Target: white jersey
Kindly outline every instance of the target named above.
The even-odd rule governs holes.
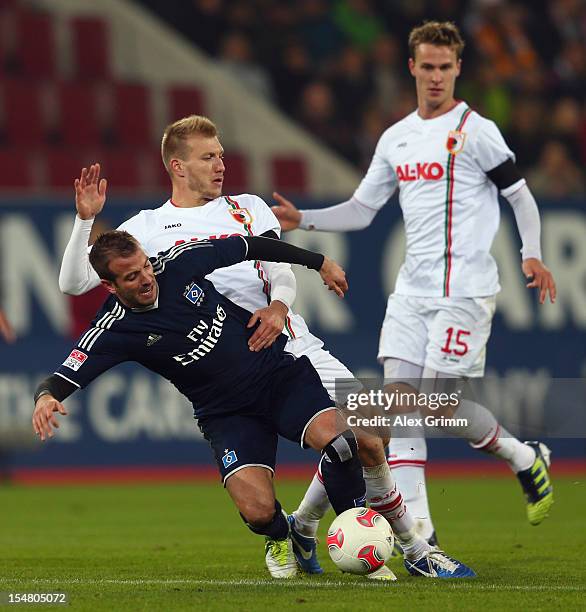
[[[489,252],[499,224],[498,191],[486,173],[514,156],[495,124],[470,109],[464,102],[460,102],[450,111],[436,118],[424,120],[415,111],[385,131],[378,142],[370,167],[353,196],[365,205],[378,210],[387,202],[397,187],[405,225],[407,243],[405,260],[400,270],[395,289],[396,294],[431,297],[479,297],[493,295],[499,291],[498,274],[495,261]]]
[[[262,199],[254,195],[243,194],[236,196],[223,196],[198,207],[187,208],[177,207],[169,200],[156,209],[142,211],[122,224],[118,229],[127,231],[135,237],[149,256],[154,256],[181,242],[239,235],[257,236],[271,230],[280,236],[280,225],[273,213]],[[229,267],[216,270],[207,277],[222,294],[250,312],[267,306],[270,293],[270,286],[260,261],[246,261]],[[297,338],[307,333],[308,329],[302,317],[289,311],[284,332],[291,338]]]

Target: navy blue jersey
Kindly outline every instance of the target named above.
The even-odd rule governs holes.
[[[245,328],[251,314],[222,295],[204,277],[215,269],[244,261],[248,246],[240,236],[221,240],[203,241],[178,245],[151,259],[159,287],[157,303],[148,310],[137,310],[126,307],[114,296],[110,297],[56,374],[82,388],[109,368],[126,361],[135,361],[170,380],[193,404],[197,418],[235,411],[252,403],[272,373],[282,365],[286,336],[281,335],[272,346],[259,352],[250,351],[248,341],[254,330]]]

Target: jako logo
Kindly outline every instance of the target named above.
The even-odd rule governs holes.
[[[182,224],[180,223],[175,223],[177,224],[173,224],[165,225],[164,228],[165,230],[168,229],[181,227]]]
[[[432,163],[417,163],[415,166],[407,164],[396,167],[396,173],[399,181],[413,181],[422,179],[425,180],[440,180],[444,174],[444,169],[439,163],[436,162]]]

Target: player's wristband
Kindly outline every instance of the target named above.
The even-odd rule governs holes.
[[[38,399],[44,395],[50,395],[59,401],[62,401],[74,392],[77,388],[74,384],[55,374],[54,374],[40,382],[34,394],[34,404],[36,405]]]
[[[323,265],[324,257],[322,254],[316,253],[279,240],[268,238],[244,236],[243,238],[248,246],[248,250],[245,259],[250,260],[273,261],[303,265],[311,269],[319,271]]]

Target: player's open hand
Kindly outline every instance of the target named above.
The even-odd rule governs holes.
[[[348,284],[344,270],[336,262],[325,256],[322,266],[319,272],[325,284],[328,288],[336,293],[339,297],[343,298],[348,289]]]
[[[74,181],[76,207],[79,217],[84,220],[91,219],[101,212],[105,203],[106,196],[107,182],[105,178],[100,179],[100,163],[90,165],[89,171],[85,166],[81,172],[81,176]]]
[[[283,231],[289,231],[295,229],[299,226],[301,219],[301,214],[299,211],[291,201],[285,198],[277,192],[273,192],[273,197],[277,203],[277,205],[270,208],[277,218]]]
[[[284,303],[274,299],[269,306],[255,311],[248,322],[247,327],[252,328],[259,320],[260,324],[248,341],[248,344],[251,351],[257,352],[272,345],[283,331],[289,309]]]
[[[556,295],[556,286],[552,275],[548,268],[537,258],[528,258],[523,261],[522,266],[523,273],[528,280],[527,288],[539,288],[539,303],[543,304],[549,292],[550,303],[555,303]]]
[[[59,428],[59,424],[54,413],[58,413],[62,415],[67,415],[65,408],[60,402],[50,395],[43,395],[37,400],[33,414],[32,420],[34,431],[44,442],[47,437],[51,438],[55,435],[52,428]]]

